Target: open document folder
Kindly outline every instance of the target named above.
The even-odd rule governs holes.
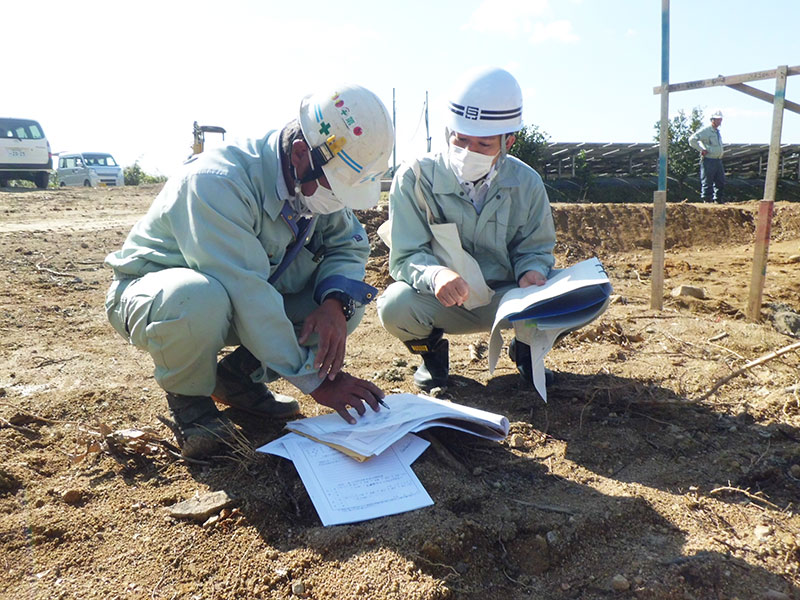
[[[489,350],[489,371],[493,372],[503,345],[501,330],[513,325],[516,338],[522,342],[530,345],[534,385],[542,398],[547,401],[543,359],[560,335],[586,325],[604,312],[608,305],[612,287],[603,266],[597,258],[591,258],[564,269],[555,271],[545,285],[511,289],[503,297],[497,311],[490,339]]]
[[[430,427],[439,426],[459,430],[491,440],[505,439],[509,429],[508,419],[504,416],[426,396],[405,393],[388,395],[383,400],[389,409],[383,408],[377,413],[367,410],[364,416],[359,417],[350,409],[358,422],[354,425],[347,424],[338,414],[327,414],[288,422],[286,426],[289,430],[336,449],[361,462],[380,454],[408,433],[421,431]]]

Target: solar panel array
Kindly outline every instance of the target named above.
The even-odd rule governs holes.
[[[657,142],[644,143],[553,143],[549,144],[542,175],[547,179],[574,176],[575,159],[581,151],[584,151],[588,167],[594,175],[625,176],[642,176],[658,174],[658,164],[659,146]],[[769,144],[726,144],[723,160],[726,172],[740,176],[763,177],[766,173],[769,149]],[[779,178],[800,179],[800,144],[783,144],[781,148],[779,174]]]

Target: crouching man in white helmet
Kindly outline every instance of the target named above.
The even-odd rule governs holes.
[[[366,404],[376,412],[383,393],[376,385],[342,372],[347,335],[354,330],[377,290],[363,282],[369,249],[367,234],[350,209],[367,209],[379,201],[380,176],[386,171],[393,144],[393,129],[388,111],[376,95],[360,86],[346,85],[302,99],[297,119],[257,140],[250,140],[207,151],[188,160],[179,174],[171,177],[146,214],[133,228],[121,249],[105,258],[115,275],[105,303],[109,321],[121,336],[153,357],[156,381],[164,389],[184,457],[202,457],[221,451],[233,425],[214,403],[231,406],[261,418],[284,419],[300,412],[296,399],[271,393],[264,383],[282,377],[353,424],[348,406],[363,416]],[[217,364],[217,354],[226,346],[239,346]]]
[[[515,141],[514,133],[522,127],[522,94],[516,79],[504,69],[490,69],[469,73],[451,94],[447,114],[448,149],[443,154],[429,155],[397,171],[390,194],[390,274],[395,280],[378,299],[378,314],[386,330],[404,342],[412,353],[420,354],[423,362],[414,375],[415,385],[424,390],[447,385],[449,373],[449,345],[443,334],[462,334],[491,331],[501,296],[511,288],[544,284],[554,264],[555,231],[550,206],[541,178],[533,169],[507,153]],[[476,286],[474,273],[460,272],[442,256],[440,228],[446,222],[457,226],[461,248],[475,260],[463,267],[464,271],[479,271]],[[532,381],[530,347],[514,339],[509,350],[524,379]],[[461,249],[456,247],[449,255],[457,254]]]

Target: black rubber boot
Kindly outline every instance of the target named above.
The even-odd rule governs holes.
[[[417,387],[425,391],[429,391],[434,388],[447,386],[449,371],[449,341],[443,338],[443,329],[434,329],[428,338],[417,340],[412,340],[404,342],[410,351],[421,356],[423,361],[414,374],[414,381]]]
[[[533,385],[533,377],[531,361],[531,351],[530,346],[514,338],[509,345],[508,352],[510,358],[515,362],[518,371],[523,381],[527,384]],[[555,380],[555,374],[549,369],[545,368],[545,383],[547,387],[551,386]]]
[[[272,393],[265,384],[253,382],[250,375],[261,366],[260,362],[245,346],[241,346],[218,363],[216,387],[212,395],[213,400],[225,405],[262,417],[282,419],[297,415],[300,411],[298,402],[294,398],[285,395]]]
[[[226,449],[228,440],[232,439],[234,430],[232,422],[219,411],[210,397],[206,396],[187,396],[167,392],[167,400],[171,416],[176,427],[173,431],[175,434],[183,455],[188,458],[202,458],[221,453]]]

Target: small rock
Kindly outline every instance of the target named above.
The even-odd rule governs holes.
[[[517,449],[525,447],[525,437],[519,434],[515,434],[510,437],[509,444],[512,448],[517,448]]]
[[[790,468],[790,472],[791,476],[797,479],[800,479],[800,464],[793,464]]]
[[[421,549],[423,555],[428,559],[434,562],[443,562],[444,558],[444,553],[441,547],[437,544],[429,540],[424,542]]]
[[[74,505],[80,503],[84,498],[84,491],[76,489],[71,489],[65,491],[61,493],[61,498],[63,502],[70,505]]]
[[[482,474],[484,471],[483,467],[477,466],[473,469],[472,473],[474,476],[478,476]]]
[[[217,513],[233,503],[233,499],[223,490],[207,493],[197,497],[172,505],[169,509],[169,515],[176,518],[187,518],[199,521],[205,521],[213,514]]]
[[[767,590],[762,596],[763,600],[790,600],[790,596],[784,593],[774,590]]]
[[[624,296],[617,294],[611,294],[609,297],[609,304],[612,305],[617,304],[628,305],[628,299]]]
[[[292,594],[296,596],[301,596],[305,595],[305,584],[301,581],[294,581],[291,586]]]
[[[767,525],[759,525],[755,527],[754,532],[755,537],[760,541],[763,541],[772,534],[772,528]]]
[[[706,299],[707,297],[706,289],[688,285],[682,285],[677,287],[672,290],[671,295],[674,297],[688,296],[700,299]]]
[[[630,590],[630,583],[622,574],[617,574],[612,578],[611,585],[613,590],[618,592]]]
[[[792,263],[799,263],[800,261],[800,255],[792,255],[788,258],[787,262]]]

